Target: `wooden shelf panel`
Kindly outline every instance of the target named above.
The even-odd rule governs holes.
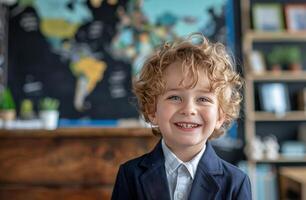
[[[270,112],[257,111],[257,112],[252,113],[251,112],[249,116],[250,120],[259,121],[306,121],[306,111],[293,111],[287,112],[283,115],[280,116]]]
[[[278,159],[274,160],[267,159],[253,160],[250,159],[251,162],[258,163],[306,163],[306,155],[302,157],[290,157],[292,158],[282,156],[281,154],[280,157]]]
[[[253,81],[290,81],[295,82],[302,81],[306,81],[306,71],[296,72],[284,71],[280,73],[270,72],[266,72],[262,74],[248,74],[246,75],[246,79]]]
[[[121,137],[125,136],[130,137],[153,137],[153,135],[150,128],[137,128],[139,127],[131,128],[113,128],[85,127],[80,128],[59,128],[55,130],[42,130],[38,129],[34,130],[14,130],[0,129],[0,139],[3,138],[48,138],[69,137],[69,138],[73,137],[77,138],[82,137],[117,137],[115,136]]]
[[[286,31],[280,32],[261,32],[251,31],[247,31],[247,34],[246,32],[245,36],[247,40],[262,42],[269,42],[288,41],[305,41],[306,43],[306,35],[304,31],[304,33],[290,32]]]

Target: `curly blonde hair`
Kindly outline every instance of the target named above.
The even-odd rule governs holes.
[[[242,96],[240,92],[243,83],[242,79],[235,69],[232,59],[226,51],[225,47],[220,43],[211,43],[201,34],[194,33],[184,40],[173,43],[166,43],[152,55],[148,58],[140,72],[133,82],[133,91],[137,98],[140,111],[146,122],[150,122],[149,116],[155,113],[157,97],[165,92],[165,83],[163,76],[165,69],[171,64],[177,61],[181,62],[182,70],[184,77],[181,83],[187,88],[194,88],[201,76],[200,72],[204,72],[209,79],[210,87],[210,91],[213,91],[217,96],[219,103],[219,112],[223,112],[225,119],[223,124],[220,129],[214,130],[209,139],[218,137],[223,134],[233,121],[238,118],[240,109],[240,103],[242,100]],[[152,130],[155,135],[161,135],[160,130],[156,127],[152,129]],[[186,86],[184,81],[187,77],[192,79]]]

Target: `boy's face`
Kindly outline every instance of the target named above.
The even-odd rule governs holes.
[[[184,88],[180,83],[183,77],[181,70],[181,62],[175,62],[167,67],[165,71],[164,78],[166,82],[166,91],[157,98],[156,112],[150,116],[151,122],[159,127],[166,144],[173,150],[183,150],[190,147],[196,151],[201,149],[206,142],[209,136],[213,133],[214,129],[219,129],[223,123],[224,117],[220,115],[217,96],[212,92],[209,91],[209,81],[203,71],[200,75],[200,78],[197,84],[194,88]]]

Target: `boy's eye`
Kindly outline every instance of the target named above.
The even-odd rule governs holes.
[[[181,97],[173,95],[171,96],[166,99],[177,101],[181,101]]]
[[[199,97],[198,100],[200,102],[211,102],[213,101],[209,98],[205,97]]]

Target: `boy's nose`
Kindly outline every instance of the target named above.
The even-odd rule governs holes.
[[[191,102],[186,102],[183,106],[180,111],[180,114],[188,116],[191,115],[196,115],[196,106]]]

